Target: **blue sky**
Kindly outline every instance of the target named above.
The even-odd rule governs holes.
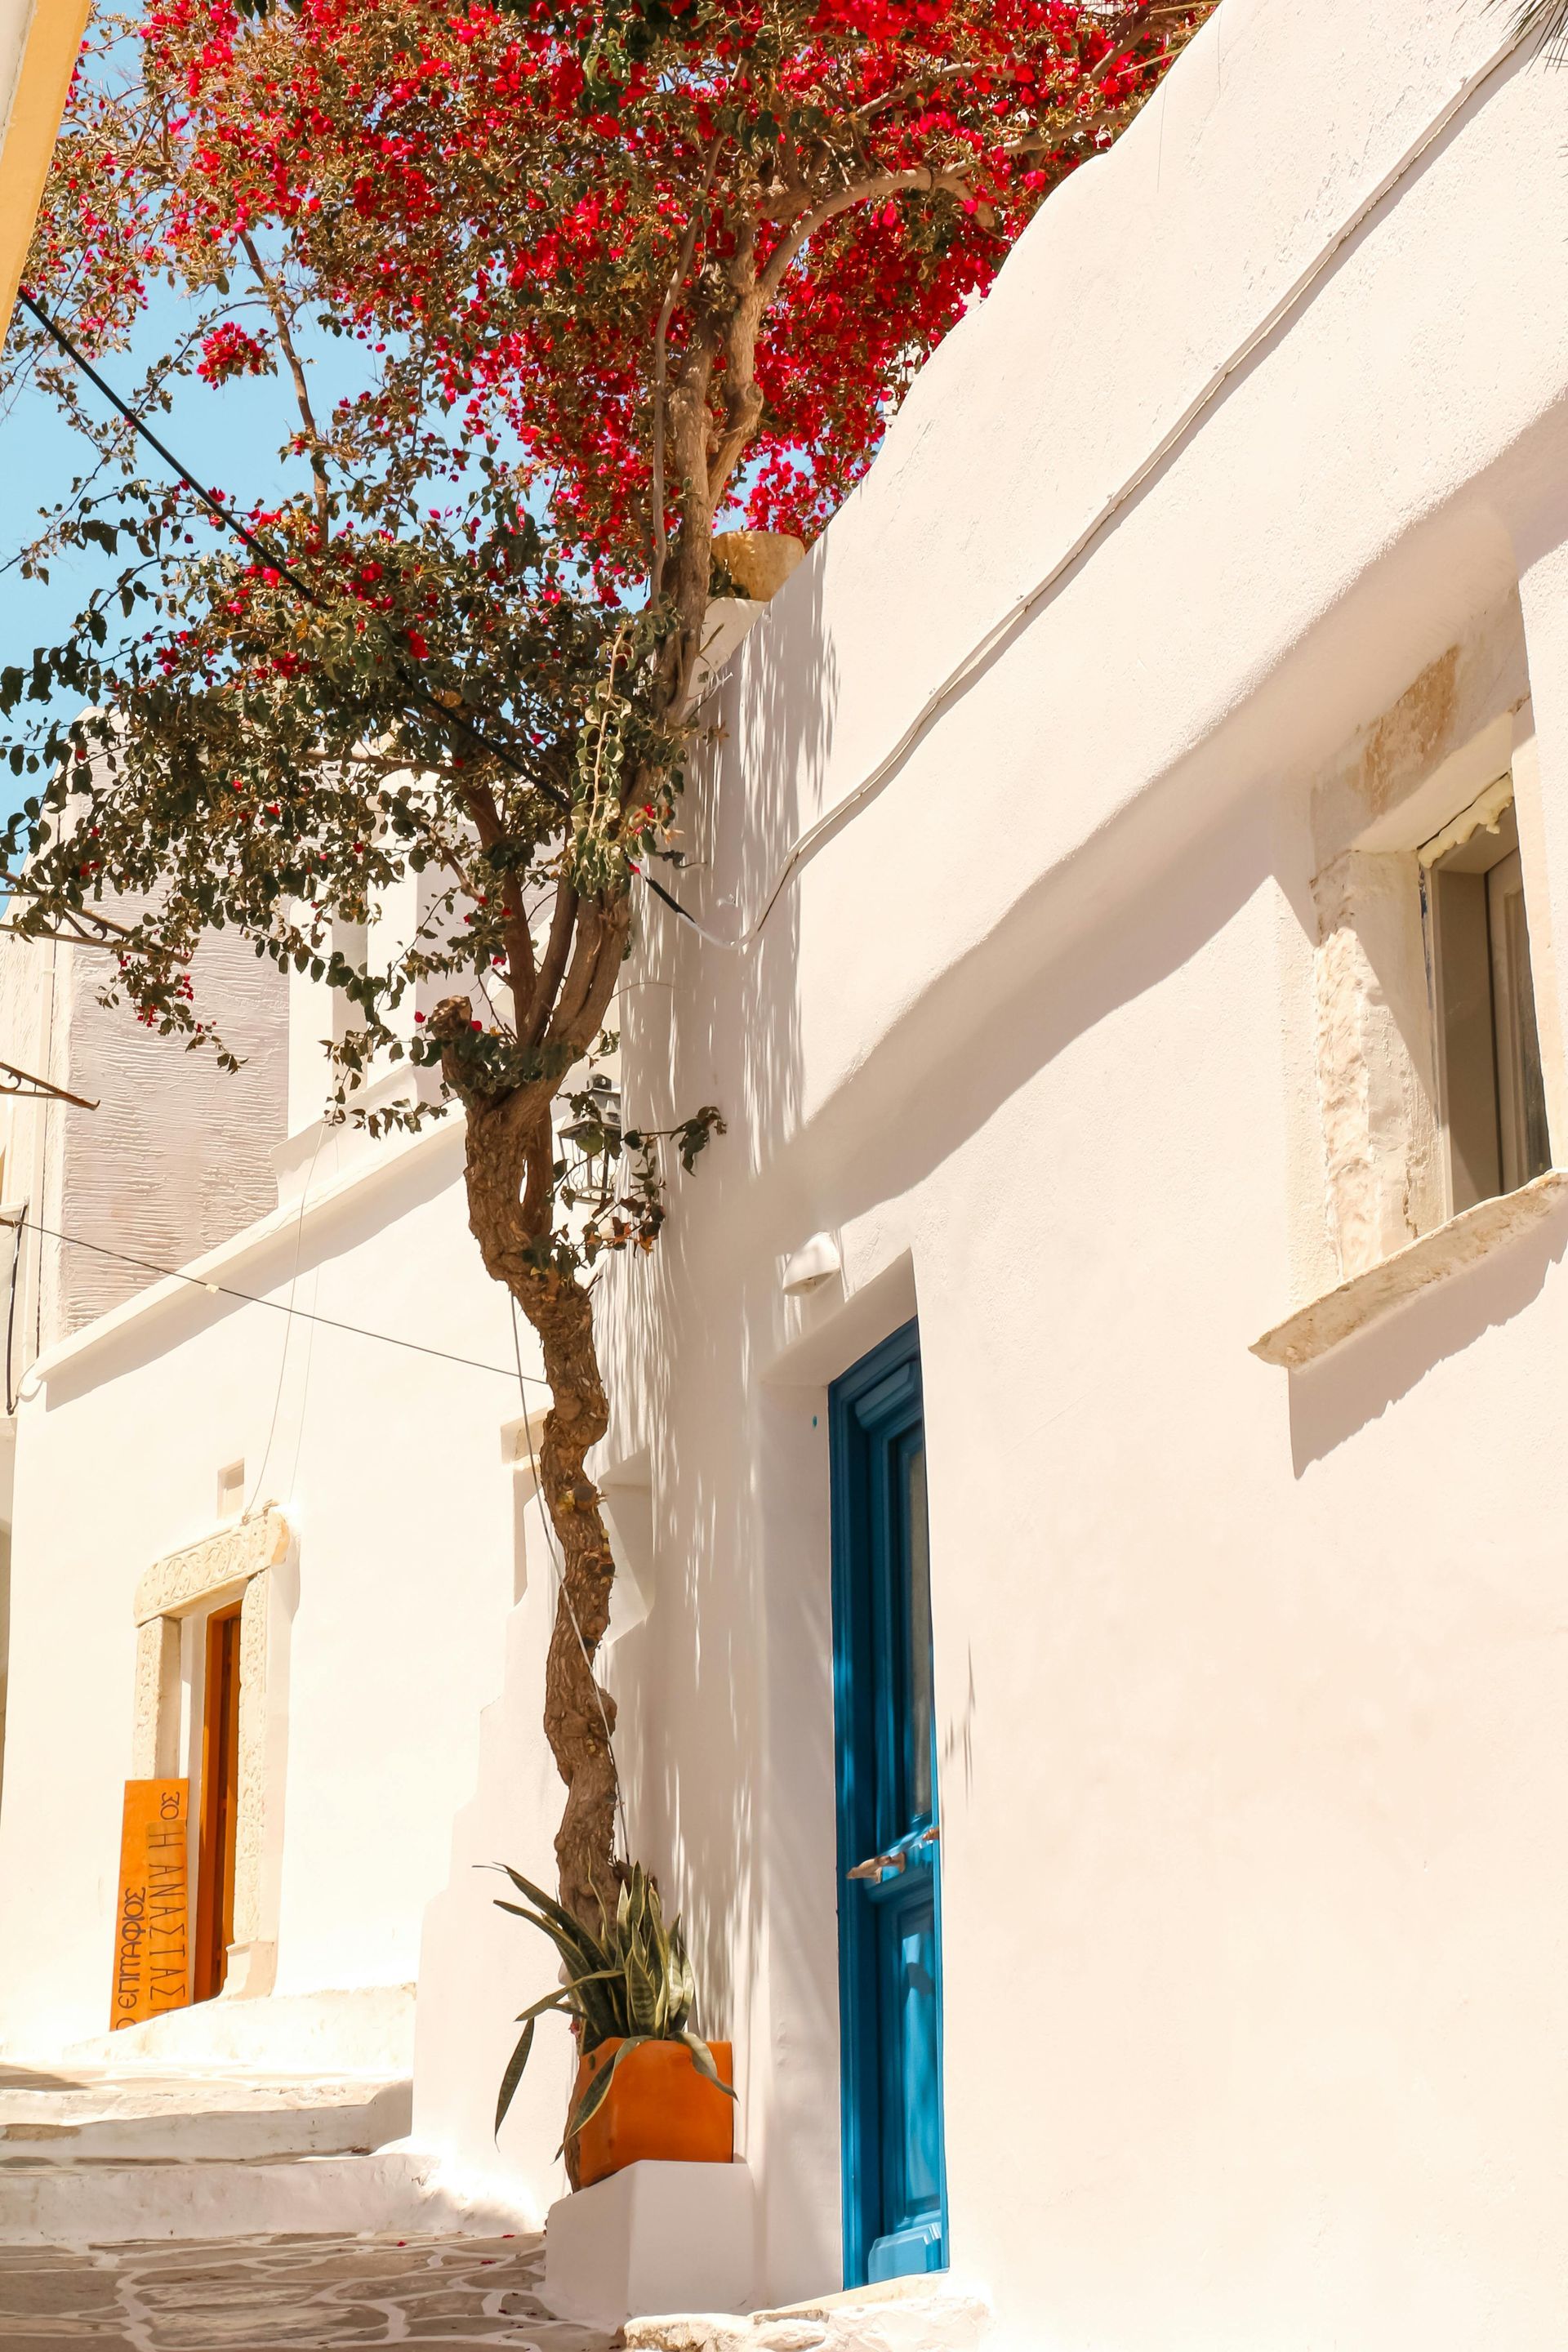
[[[0,420],[5,462],[0,468],[0,562],[10,566],[0,572],[0,664],[28,660],[37,646],[56,643],[95,589],[116,575],[117,563],[98,551],[82,551],[51,565],[49,583],[26,579],[10,559],[39,530],[39,509],[67,496],[73,479],[93,463],[89,444],[64,422],[48,396],[28,383]],[[297,486],[306,474],[300,460],[279,461],[279,448],[296,422],[287,387],[276,378],[242,378],[216,389],[191,380],[176,387],[172,413],[149,416],[153,429],[205,486],[230,491],[240,503],[276,497],[291,479]],[[133,350],[97,360],[99,370],[124,396],[132,394],[147,364],[181,330],[187,306],[165,287],[156,289]],[[321,415],[343,391],[363,383],[364,355],[353,343],[321,335],[309,349],[312,398]],[[7,814],[33,786],[5,772],[0,786],[0,812]],[[88,384],[84,402],[95,415],[104,407],[100,395]],[[147,450],[144,460],[151,474],[160,462]]]

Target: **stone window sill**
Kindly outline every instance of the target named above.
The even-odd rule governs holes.
[[[1541,1222],[1568,1193],[1568,1171],[1552,1169],[1517,1191],[1479,1202],[1376,1265],[1359,1274],[1300,1308],[1252,1343],[1251,1352],[1266,1362],[1293,1370],[1303,1368],[1429,1286],[1498,1250]]]

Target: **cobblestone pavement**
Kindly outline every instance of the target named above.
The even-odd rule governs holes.
[[[605,2352],[605,2336],[547,2315],[538,2297],[542,2280],[542,2238],[437,2239],[310,2237],[144,2243],[79,2250],[0,2245],[0,2352],[336,2352],[339,2347],[500,2345],[512,2352]]]

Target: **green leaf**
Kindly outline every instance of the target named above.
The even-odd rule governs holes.
[[[694,2033],[685,2032],[679,2036],[690,2052],[694,2066],[700,2074],[733,2099],[736,2095],[733,2087],[724,2082],[718,2072],[710,2049],[706,2042]]]
[[[562,1989],[563,1992],[573,1997],[573,2005],[579,2014],[584,2014],[589,2003],[577,1998],[584,1987],[620,1980],[621,1971],[618,1967],[611,1967],[582,1976],[569,1979]],[[612,2032],[598,2037],[604,2039],[615,2038]]]
[[[535,2028],[535,2019],[530,2017],[505,2071],[500,2086],[496,2111],[494,2131],[497,2137],[520,2083],[531,2052]]]
[[[655,1977],[645,1964],[642,1955],[634,1948],[626,1951],[625,1964],[629,2014],[635,2032],[647,2036],[657,2035],[660,2030],[658,1988]]]
[[[582,2008],[584,2033],[584,2050],[589,2050],[606,2041],[622,2038],[631,2030],[631,2021],[626,2012],[624,1980],[616,1970],[608,1985],[596,1988],[584,1998]]]
[[[549,1937],[552,1932],[548,1925],[540,1915],[529,1907],[511,1903],[503,1898],[493,1898],[494,1906],[511,1916],[515,1916],[538,1927]]]
[[[577,1921],[574,1916],[543,1890],[508,1865],[497,1864],[511,1882],[560,1932],[584,1948],[597,1964],[602,1965],[611,1957],[605,1946]]]
[[[567,1988],[558,1988],[530,2005],[514,2021],[523,2023],[551,2011],[556,2011],[567,2014],[572,2014],[572,2005],[567,1997]]]
[[[623,2039],[611,2063],[597,2072],[570,2118],[564,2137],[570,2139],[579,2134],[597,2112],[606,2097],[616,2074],[626,2059],[636,2050],[656,2037],[645,2034],[636,2034]]]

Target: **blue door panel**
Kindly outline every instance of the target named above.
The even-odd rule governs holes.
[[[831,1391],[836,1720],[837,1745],[845,2281],[852,2285],[944,2267],[948,2258],[942,2117],[940,1823],[935,1745],[923,1427],[917,1328],[911,1324],[854,1368]]]

